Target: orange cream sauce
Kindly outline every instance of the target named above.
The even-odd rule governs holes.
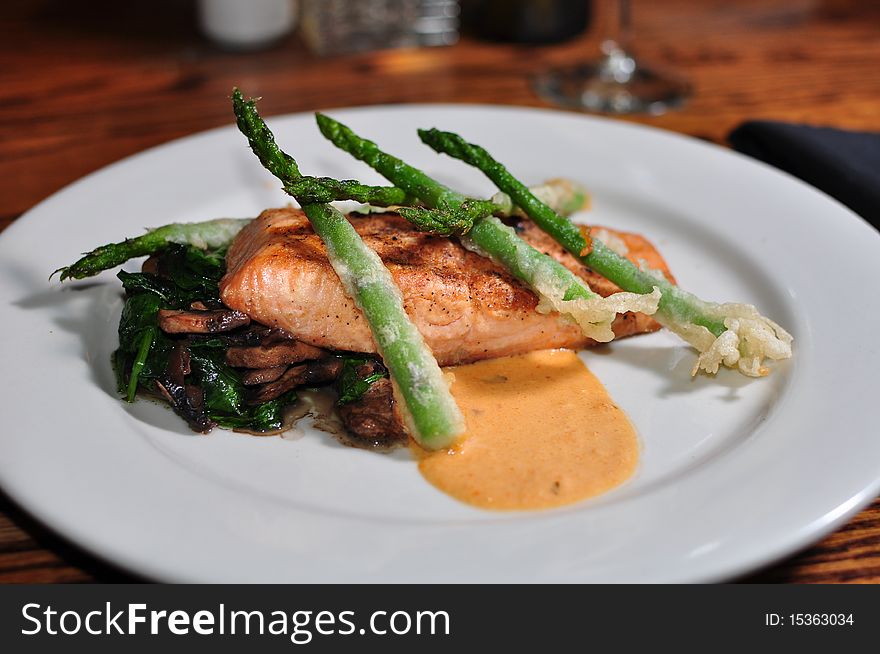
[[[467,433],[450,449],[431,453],[414,445],[421,473],[435,487],[464,502],[486,509],[507,510],[540,509],[567,505],[605,492],[630,478],[638,464],[639,446],[635,430],[622,410],[616,406],[600,382],[587,369],[576,354],[568,350],[544,350],[517,356],[488,360],[447,369],[453,375],[452,392],[467,421]]]

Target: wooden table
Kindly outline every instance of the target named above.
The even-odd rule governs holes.
[[[543,106],[530,90],[528,76],[549,66],[586,57],[598,45],[596,33],[563,45],[535,48],[483,43],[468,39],[451,48],[385,52],[318,60],[293,37],[273,49],[249,54],[221,52],[196,33],[193,6],[179,0],[68,2],[64,0],[5,0],[0,22],[0,230],[42,199],[80,177],[128,155],[175,138],[232,122],[227,97],[234,84],[265,98],[260,108],[266,115],[365,104],[421,102],[463,102]],[[880,131],[880,13],[875,2],[790,0],[778,1],[665,0],[661,3],[634,2],[638,51],[648,59],[672,66],[693,79],[698,93],[685,109],[661,117],[632,119],[720,143],[745,118],[770,118]],[[107,581],[130,579],[42,529],[0,494],[0,582],[48,582]],[[880,582],[880,500],[839,531],[803,553],[748,579],[752,581],[834,582]]]

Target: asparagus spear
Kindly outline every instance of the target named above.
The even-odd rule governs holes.
[[[122,264],[132,258],[151,255],[170,243],[187,244],[203,249],[226,247],[250,219],[216,219],[197,223],[174,223],[151,230],[140,236],[116,243],[101,246],[87,253],[72,265],[60,268],[51,274],[60,273],[60,280],[72,279],[82,279]]]
[[[327,177],[312,177],[304,176],[284,187],[285,192],[298,199],[301,204],[330,202],[340,200],[351,200],[376,206],[384,207],[414,204],[415,200],[400,189],[395,187],[373,186],[365,185],[355,180],[338,180]]]
[[[376,253],[369,249],[346,218],[330,204],[304,204],[303,209],[315,230],[327,247],[328,256],[348,295],[352,297],[365,316],[380,354],[403,401],[403,414],[412,435],[426,449],[446,448],[464,429],[464,420],[450,393],[442,372],[423,338],[404,310],[402,296],[390,273]]]
[[[464,226],[450,229],[447,233],[458,233],[464,246],[500,264],[525,283],[540,297],[539,311],[556,311],[575,320],[587,336],[605,343],[615,338],[611,325],[618,312],[638,311],[650,314],[656,311],[660,293],[651,287],[640,293],[620,293],[604,298],[595,293],[578,277],[553,258],[536,250],[519,238],[514,231],[489,214],[496,210],[511,209],[512,203],[502,207],[491,202],[471,199],[443,185],[419,170],[380,149],[376,144],[357,135],[344,125],[323,114],[315,114],[320,130],[334,144],[373,167],[395,185],[421,200],[430,210],[415,209],[401,212],[403,216],[415,222],[430,221],[430,225],[459,222]]]
[[[700,354],[691,373],[695,374],[701,369],[711,374],[716,373],[721,364],[734,368],[749,376],[761,376],[769,374],[763,359],[785,359],[791,356],[792,336],[773,321],[763,316],[751,305],[732,303],[721,304],[705,301],[671,284],[661,275],[638,267],[595,238],[590,246],[578,227],[538,198],[482,147],[469,143],[456,134],[435,129],[418,130],[422,141],[438,152],[460,159],[482,171],[544,230],[579,260],[625,290],[641,294],[652,288],[659,288],[662,295],[655,318],[698,350]]]
[[[305,202],[302,206],[314,229],[326,246],[328,257],[347,293],[362,311],[369,325],[378,350],[403,401],[403,414],[412,435],[424,447],[431,449],[447,447],[464,429],[464,419],[452,397],[442,372],[428,347],[404,310],[402,295],[378,255],[367,247],[348,220],[336,209],[326,203]],[[303,178],[294,159],[278,147],[272,133],[257,112],[254,101],[245,101],[237,88],[233,95],[233,105],[239,128],[248,139],[251,148],[266,168],[283,182],[286,191]]]

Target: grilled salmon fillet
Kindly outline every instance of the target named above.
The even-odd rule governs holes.
[[[556,314],[536,313],[537,297],[503,268],[459,245],[456,241],[419,232],[397,214],[385,213],[350,219],[360,236],[383,260],[403,294],[405,309],[442,365],[450,365],[550,348],[581,348],[596,344],[577,327]],[[283,329],[299,340],[324,349],[374,353],[376,347],[365,319],[345,292],[327,257],[324,245],[300,210],[291,208],[268,209],[239,233],[227,255],[227,272],[220,284],[221,298],[229,308],[243,312],[256,322]],[[523,219],[517,227],[525,241],[553,257],[584,279],[595,292],[606,296],[621,289],[581,264],[532,223]],[[625,242],[630,260],[643,260],[672,279],[664,260],[647,240],[636,234],[612,232]],[[619,314],[612,328],[618,337],[658,330],[657,323],[641,313]]]

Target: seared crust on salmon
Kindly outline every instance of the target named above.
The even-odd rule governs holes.
[[[381,257],[403,294],[405,308],[441,365],[450,365],[549,348],[584,348],[596,343],[582,335],[580,328],[556,314],[541,314],[535,311],[538,301],[533,293],[501,267],[450,239],[419,232],[397,214],[388,213],[350,219],[365,243]],[[324,246],[300,209],[268,209],[239,233],[227,255],[227,272],[220,285],[222,302],[229,308],[243,312],[254,321],[283,329],[299,340],[320,348],[372,353],[377,351],[367,323],[344,290],[328,260]],[[524,219],[516,226],[522,237],[537,249],[553,257],[584,279],[595,292],[607,296],[621,289],[581,264],[532,223]],[[640,235],[610,231],[625,242],[631,261],[643,261],[672,278],[661,255]],[[617,338],[657,330],[657,323],[641,313],[620,314],[612,325]]]

